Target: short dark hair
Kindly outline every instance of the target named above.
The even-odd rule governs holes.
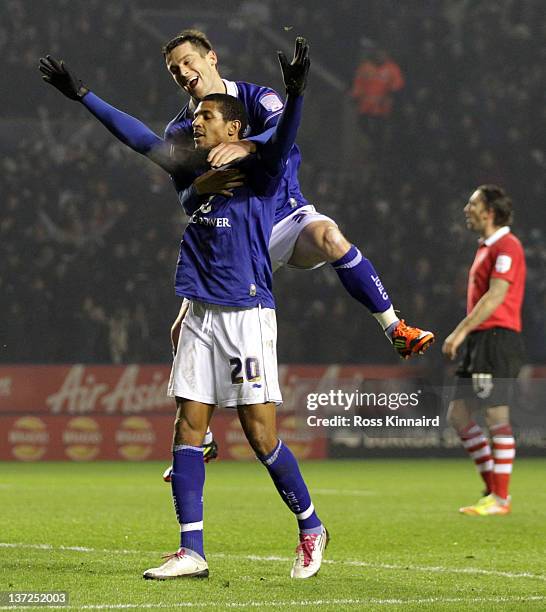
[[[512,201],[503,188],[493,184],[483,184],[477,188],[480,192],[484,203],[488,210],[494,210],[494,222],[495,226],[504,226],[513,223],[513,212]]]
[[[208,52],[212,50],[212,45],[206,35],[198,29],[185,29],[170,40],[162,47],[163,56],[166,57],[173,49],[187,41],[197,48],[200,54],[204,57]]]
[[[243,136],[248,125],[248,117],[244,106],[238,98],[226,94],[218,93],[214,93],[206,96],[199,101],[201,102],[212,101],[218,104],[221,113],[225,121],[230,121],[237,120],[242,124],[238,134],[239,138]]]

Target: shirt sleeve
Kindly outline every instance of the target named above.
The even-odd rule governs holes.
[[[273,126],[261,133],[253,136],[248,137],[245,139],[254,142],[257,144],[263,144],[269,140],[274,132],[276,124],[278,120],[278,117],[274,117],[271,123]]]
[[[494,254],[494,260],[491,274],[491,278],[497,278],[505,280],[510,283],[514,282],[517,275],[520,271],[520,262],[522,257],[521,248],[513,242],[507,242]]]
[[[272,134],[272,130],[276,125],[284,107],[284,104],[277,92],[269,88],[261,87],[253,94],[251,123],[254,128],[254,134],[246,139],[252,141],[262,144],[268,140]]]
[[[262,179],[260,184],[256,180],[252,181],[253,189],[257,194],[269,197],[273,194],[282,178],[291,148],[294,144],[301,119],[303,100],[303,96],[293,96],[289,95],[277,125],[270,140],[258,148],[257,157],[260,162]]]
[[[163,140],[158,136],[147,126],[144,123],[107,103],[91,91],[82,98],[82,103],[116,138],[135,151],[145,155],[153,148],[163,143]]]

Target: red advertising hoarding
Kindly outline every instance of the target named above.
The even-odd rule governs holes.
[[[145,365],[105,366],[74,364],[55,366],[0,366],[0,460],[36,461],[41,460],[169,460],[175,402],[165,394],[171,367],[167,365]],[[282,366],[279,373],[285,401],[278,414],[279,436],[287,442],[299,458],[322,458],[326,456],[326,440],[323,435],[296,427],[296,415],[304,412],[307,393],[334,386],[341,381],[356,385],[365,378],[407,377],[410,369],[394,367],[343,366]],[[220,447],[220,457],[226,459],[251,459],[253,454],[245,439],[234,411],[220,410],[213,417],[213,430]]]

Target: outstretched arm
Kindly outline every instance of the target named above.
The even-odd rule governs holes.
[[[39,68],[44,81],[53,86],[70,99],[81,102],[115,137],[133,150],[145,156],[172,175],[182,205],[188,211],[192,211],[199,205],[201,196],[218,193],[224,195],[231,194],[230,189],[239,186],[240,173],[228,172],[209,173],[196,184],[192,184],[195,170],[202,168],[204,163],[202,153],[176,145],[171,144],[158,136],[147,126],[139,120],[112,106],[90,91],[64,63],[48,55],[40,60]]]
[[[110,105],[88,89],[66,65],[63,61],[59,61],[49,55],[44,58],[40,58],[39,68],[44,81],[53,86],[70,99],[81,102],[115,137],[133,150],[149,158],[170,173],[176,168],[176,162],[180,166],[184,161],[179,150],[177,154],[177,159],[173,160],[172,150],[168,144],[141,121]]]
[[[141,121],[114,107],[109,104],[92,92],[88,92],[81,100],[82,104],[119,140],[136,152],[146,155],[155,147],[164,143],[164,140],[157,135]]]
[[[310,63],[309,54],[309,47],[306,40],[302,37],[297,37],[295,44],[294,58],[290,64],[282,52],[278,53],[280,63],[287,94],[285,105],[274,132],[270,139],[259,147],[259,154],[269,174],[275,176],[282,172],[290,151],[295,141],[301,118],[303,103],[303,94],[305,90]]]

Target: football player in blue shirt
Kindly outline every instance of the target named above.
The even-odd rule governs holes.
[[[274,271],[284,264],[299,268],[313,269],[327,262],[332,265],[345,289],[368,309],[380,324],[399,355],[405,359],[415,354],[424,352],[434,340],[433,333],[406,324],[398,319],[381,279],[370,261],[364,257],[358,248],[347,241],[333,220],[317,212],[301,194],[297,174],[301,159],[298,148],[294,145],[285,171],[286,179],[285,189],[279,190],[274,225],[269,248]],[[230,81],[222,79],[217,69],[218,58],[209,40],[202,32],[195,30],[184,30],[164,46],[163,51],[167,68],[180,88],[189,94],[190,100],[167,126],[164,137],[166,142],[187,142],[191,137],[192,114],[201,99],[210,93],[226,93],[242,100],[250,122],[244,139],[234,143],[223,143],[211,151],[208,159],[212,167],[219,167],[245,156],[256,149],[256,144],[268,140],[284,105],[275,90],[241,81]],[[75,76],[49,57],[41,60],[46,80],[62,91],[63,79],[80,86],[74,99],[78,99],[121,140],[135,150],[148,156],[162,141],[139,121],[108,105],[78,82]],[[196,198],[195,186],[187,175],[172,177],[181,202]],[[188,304],[184,303],[172,329],[173,343],[175,347],[178,331]],[[223,175],[212,177],[206,187],[221,190]],[[63,70],[64,74],[55,73],[56,65]]]
[[[298,148],[294,145],[287,168],[288,188],[285,193],[280,192],[275,219],[275,224],[270,243],[270,253],[274,270],[285,264],[300,268],[311,269],[330,263],[348,292],[369,309],[382,326],[398,353],[405,359],[412,354],[424,352],[434,339],[433,334],[407,325],[397,317],[379,276],[372,265],[357,248],[346,240],[333,220],[317,212],[301,194],[297,174],[301,159]],[[188,132],[188,118],[201,97],[209,93],[221,91],[237,97],[243,102],[249,116],[250,126],[248,138],[237,143],[224,143],[212,150],[208,158],[213,167],[222,166],[253,151],[256,143],[268,138],[284,106],[277,93],[271,89],[240,81],[229,81],[221,78],[217,68],[217,57],[208,38],[198,30],[185,30],[166,44],[163,51],[167,67],[177,84],[191,96],[189,102],[168,125],[164,135],[167,140],[175,140]],[[183,191],[187,185],[177,184],[180,201],[191,196],[191,190]],[[173,331],[176,336],[177,324]]]
[[[279,192],[287,189],[286,169],[299,124],[309,63],[306,39],[297,37],[293,62],[289,64],[283,54],[279,55],[287,95],[286,103],[270,138],[258,147],[257,153],[240,160],[222,194],[202,198],[197,196],[186,202],[186,211],[191,217],[181,243],[176,276],[176,293],[190,302],[182,325],[169,384],[169,394],[177,398],[177,415],[174,428],[172,486],[175,508],[181,531],[180,548],[160,566],[145,571],[144,578],[161,580],[179,577],[206,577],[209,572],[203,546],[203,491],[205,476],[202,441],[215,406],[237,408],[242,427],[251,446],[267,469],[279,493],[299,522],[299,542],[290,577],[304,579],[319,572],[328,535],[316,513],[295,457],[276,434],[276,405],[282,402],[278,381],[276,354],[276,324],[272,286],[272,271],[268,248]],[[204,97],[193,112],[192,131],[196,149],[208,151],[220,143],[238,141],[247,124],[245,108],[235,97],[224,94],[211,94]],[[186,164],[184,172],[199,174],[199,170]]]
[[[217,70],[217,56],[204,33],[194,30],[185,30],[165,45],[163,52],[167,67],[177,84],[190,95],[190,100],[167,126],[163,140],[141,122],[109,105],[87,89],[66,66],[50,57],[40,59],[43,78],[71,99],[80,101],[119,139],[133,149],[160,163],[157,158],[164,160],[164,143],[185,143],[191,136],[192,113],[201,98],[212,93],[226,93],[240,99],[245,106],[249,120],[246,138],[235,142],[223,143],[212,149],[208,157],[212,166],[220,166],[245,156],[255,150],[256,144],[269,138],[282,110],[283,104],[277,93],[271,89],[240,81],[223,80]],[[299,188],[297,173],[300,162],[299,150],[294,144],[285,172],[285,189],[279,190],[274,225],[269,244],[269,249],[274,271],[284,264],[300,268],[313,269],[328,261],[349,293],[368,308],[381,325],[397,352],[406,360],[412,354],[424,352],[434,339],[433,334],[408,325],[398,320],[386,291],[371,262],[346,240],[333,220],[316,212],[315,208],[307,203]],[[175,171],[164,165],[171,174],[181,202],[191,206],[195,198],[229,190],[233,175],[227,170],[213,170],[193,180],[191,173]],[[181,322],[189,304],[184,300],[171,330],[172,346],[175,353]],[[217,446],[208,430],[204,440],[206,461],[216,456]],[[170,468],[164,472],[164,480],[170,480]]]

